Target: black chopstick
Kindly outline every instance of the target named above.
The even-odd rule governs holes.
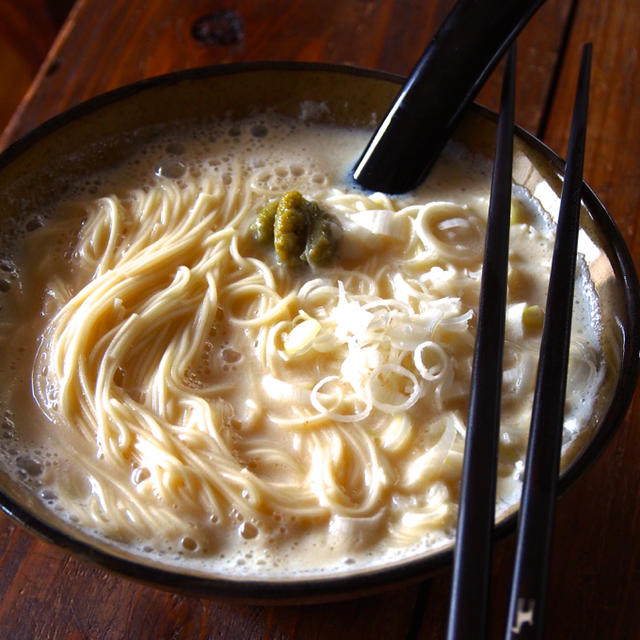
[[[453,578],[447,640],[481,640],[486,637],[489,584],[491,565],[491,544],[495,515],[496,470],[499,427],[507,278],[513,147],[515,68],[516,53],[514,44],[508,55],[503,84],[486,235],[470,399],[461,485],[461,496],[454,556]]]
[[[540,353],[519,519],[516,556],[505,639],[542,638],[550,552],[554,518],[556,493],[560,459],[576,258],[582,185],[582,174],[586,132],[591,56],[591,43],[583,47],[580,73],[573,114],[566,167],[557,227]]]

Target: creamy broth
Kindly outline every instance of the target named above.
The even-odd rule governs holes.
[[[451,143],[423,187],[399,197],[358,191],[348,180],[349,169],[371,133],[269,117],[216,125],[149,144],[134,158],[57,205],[2,264],[6,274],[2,310],[2,395],[4,464],[60,516],[96,535],[166,562],[246,575],[271,575],[325,571],[381,563],[448,543],[454,535],[491,168],[490,161]],[[514,184],[497,510],[503,510],[518,500],[554,235],[549,216],[525,189]],[[295,188],[336,218],[342,230],[336,261],[324,267],[285,267],[252,238],[250,227],[260,207]],[[579,262],[564,437],[565,451],[589,423],[594,395],[606,373],[599,341],[600,311],[585,265]]]

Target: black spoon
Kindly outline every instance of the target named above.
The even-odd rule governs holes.
[[[392,106],[353,169],[353,179],[365,189],[390,193],[403,193],[416,187],[426,176],[449,138],[465,108],[472,100],[509,45],[539,7],[545,0],[459,0],[427,48],[398,95]]]

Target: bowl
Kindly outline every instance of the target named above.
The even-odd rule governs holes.
[[[8,148],[0,157],[0,225],[5,243],[17,229],[34,224],[39,210],[58,194],[102,170],[117,165],[155,130],[216,117],[244,117],[265,109],[296,118],[302,102],[324,105],[312,115],[317,121],[369,127],[385,113],[403,80],[386,74],[342,66],[294,63],[266,63],[219,66],[170,74],[128,86],[90,100],[50,120]],[[82,531],[48,509],[33,491],[0,467],[0,505],[3,511],[33,532],[61,548],[115,572],[160,587],[245,602],[277,603],[318,601],[359,595],[422,578],[452,562],[452,544],[380,566],[340,570],[332,573],[270,577],[239,576],[176,567],[144,557]],[[580,245],[603,311],[603,343],[612,372],[595,401],[592,423],[562,460],[560,492],[573,482],[600,451],[623,418],[635,389],[638,367],[640,300],[634,266],[616,225],[591,189],[584,185]],[[564,162],[546,146],[525,131],[517,129],[514,150],[514,180],[534,194],[548,212],[557,211]],[[466,115],[453,138],[463,140],[472,151],[492,158],[497,117],[476,105]],[[496,536],[514,529],[518,505],[511,506],[496,521]]]

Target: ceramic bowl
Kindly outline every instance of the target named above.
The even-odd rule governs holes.
[[[242,117],[264,108],[295,117],[302,101],[321,101],[329,107],[317,113],[320,120],[367,127],[382,117],[401,86],[402,78],[354,68],[313,64],[267,63],[215,67],[181,72],[148,80],[99,96],[52,119],[7,149],[0,157],[0,224],[5,240],[9,230],[26,223],[46,203],[73,183],[124,159],[151,127],[221,116]],[[319,575],[266,578],[241,577],[179,569],[143,558],[87,534],[57,517],[33,492],[0,468],[0,505],[5,512],[32,531],[59,547],[121,574],[162,587],[223,598],[255,602],[302,602],[349,597],[420,578],[452,562],[452,545],[381,566]],[[603,311],[603,339],[613,370],[609,382],[600,390],[591,426],[563,461],[560,490],[566,488],[596,456],[623,418],[636,385],[640,319],[638,287],[633,265],[618,229],[592,190],[585,184],[581,222],[581,247],[588,247],[585,256]],[[548,212],[557,211],[564,162],[534,137],[518,129],[515,142],[514,179],[534,193]],[[492,157],[495,135],[496,115],[475,106],[465,116],[455,135],[472,149]],[[497,536],[514,528],[517,505],[505,512],[496,524]]]

